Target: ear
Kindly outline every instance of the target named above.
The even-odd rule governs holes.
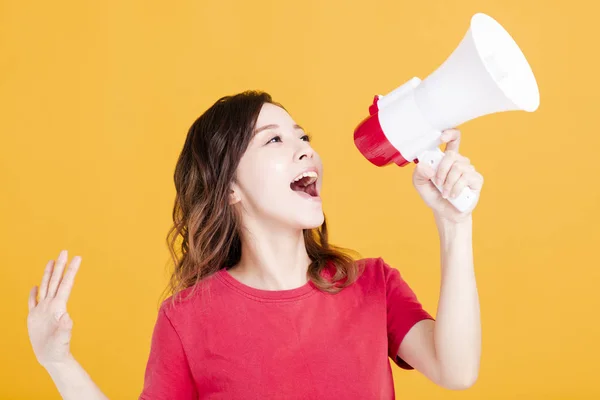
[[[231,186],[229,196],[229,205],[233,205],[241,201],[240,190],[238,186],[234,183]]]

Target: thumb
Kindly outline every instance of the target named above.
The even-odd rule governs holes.
[[[39,287],[35,286],[30,290],[28,301],[28,306],[30,312],[35,307],[37,303],[38,288]]]
[[[67,344],[70,342],[72,329],[73,325],[73,321],[67,311],[61,317],[59,321],[58,328],[55,334],[55,337],[58,343],[63,344]]]
[[[431,167],[423,163],[420,163],[416,165],[414,176],[416,184],[424,184],[430,181],[435,175],[435,170]]]

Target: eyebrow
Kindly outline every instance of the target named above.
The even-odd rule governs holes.
[[[254,130],[254,133],[255,135],[265,130],[271,129],[275,129],[280,128],[280,126],[276,124],[268,124]],[[296,124],[292,127],[295,129],[299,129],[303,131],[305,130],[300,126],[297,124]]]

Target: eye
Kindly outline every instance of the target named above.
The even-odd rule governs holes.
[[[281,142],[281,136],[278,135],[273,137],[265,144],[268,144],[276,142]],[[311,141],[311,139],[310,135],[306,134],[307,135],[303,135],[300,139],[304,141],[309,142]]]
[[[267,144],[274,142],[274,140],[281,141],[281,137],[279,136],[274,136],[272,139],[267,142]]]

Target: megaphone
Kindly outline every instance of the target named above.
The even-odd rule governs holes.
[[[441,144],[440,136],[443,130],[456,127],[465,122],[484,115],[506,111],[521,110],[532,113],[539,107],[539,89],[532,70],[523,53],[508,32],[494,18],[482,13],[478,13],[472,16],[469,29],[458,46],[442,65],[423,80],[414,77],[385,96],[377,95],[369,109],[369,115],[355,128],[354,141],[359,151],[373,164],[380,167],[393,163],[401,167],[411,163],[425,162],[436,170],[444,154],[439,148]],[[467,186],[456,198],[448,199],[461,213],[468,209],[476,199],[474,192]],[[442,188],[432,181],[441,193]]]

